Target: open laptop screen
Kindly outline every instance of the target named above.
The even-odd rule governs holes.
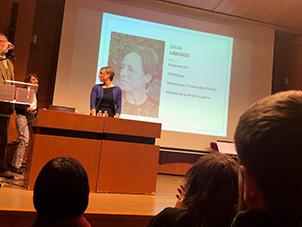
[[[217,143],[218,151],[225,154],[237,155],[236,149],[235,147],[235,143],[230,141],[225,141],[217,140]]]

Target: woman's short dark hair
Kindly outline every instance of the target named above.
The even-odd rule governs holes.
[[[37,74],[35,73],[30,72],[30,73],[27,74],[25,78],[24,82],[28,83],[29,82],[31,77],[33,77],[37,79],[39,82],[39,78]]]
[[[68,157],[58,157],[49,161],[41,170],[36,180],[34,187],[34,194],[33,198],[34,206],[38,214],[48,219],[72,217],[77,217],[84,213],[88,205],[89,195],[89,186],[87,173],[81,164],[75,159]]]
[[[185,195],[183,203],[183,208],[178,218],[178,222],[182,223],[186,226],[229,226],[236,213],[236,208],[238,197],[238,166],[235,160],[231,157],[227,155],[219,153],[214,153],[202,157],[197,161],[185,175]]]

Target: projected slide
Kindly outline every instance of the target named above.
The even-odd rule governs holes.
[[[162,122],[162,129],[174,131],[221,136],[225,136],[227,127],[229,93],[231,70],[233,39],[234,38],[176,27],[107,13],[103,13],[98,65],[98,71],[102,66],[109,65],[115,69],[116,75],[113,82],[123,90],[122,114],[123,118],[158,122]],[[95,83],[100,83],[97,78]]]

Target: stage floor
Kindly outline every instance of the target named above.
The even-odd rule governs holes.
[[[166,207],[174,206],[177,198],[175,197],[177,186],[182,183],[184,177],[176,176],[157,174],[157,182],[156,193],[152,195],[124,194],[102,193],[91,193],[90,195],[88,208],[85,213],[90,214],[135,215],[153,216]],[[34,210],[32,199],[33,192],[20,188],[9,186],[0,188],[0,211],[14,211],[33,212]]]

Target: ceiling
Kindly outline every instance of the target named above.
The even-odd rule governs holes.
[[[263,23],[269,26],[275,27],[279,31],[302,35],[302,0],[161,0],[164,2],[190,8],[197,10],[205,11],[228,16],[235,17],[240,19],[249,20],[258,23]]]

